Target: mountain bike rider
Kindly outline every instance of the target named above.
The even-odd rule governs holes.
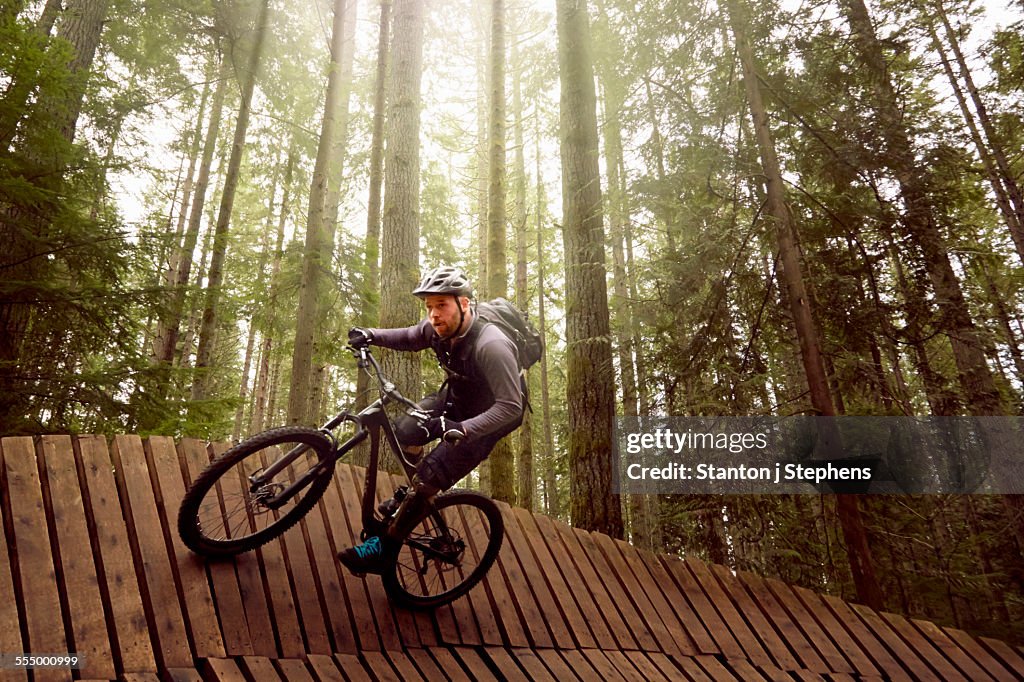
[[[499,440],[516,429],[522,423],[525,401],[525,387],[521,374],[516,346],[500,328],[479,318],[472,303],[473,290],[468,278],[458,267],[438,266],[425,275],[412,293],[424,301],[428,317],[412,327],[389,329],[352,328],[349,333],[349,344],[358,347],[372,344],[396,350],[415,351],[433,348],[448,377],[439,389],[416,404],[432,416],[425,424],[407,414],[396,422],[396,434],[405,451],[415,460],[423,451],[423,446],[440,437],[441,442],[418,462],[412,491],[399,514],[413,519],[437,493],[450,487],[486,459]],[[385,553],[395,549],[393,539],[370,537],[361,545],[339,552],[338,559],[353,573],[377,572]]]

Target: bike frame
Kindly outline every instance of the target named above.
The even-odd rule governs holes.
[[[382,529],[382,521],[376,517],[374,503],[379,460],[380,439],[382,432],[385,441],[402,465],[410,485],[417,468],[407,458],[399,442],[393,425],[385,410],[386,406],[393,403],[405,405],[410,416],[424,420],[430,416],[410,400],[401,395],[392,383],[385,378],[378,363],[366,347],[352,350],[357,356],[360,369],[373,368],[382,392],[381,397],[356,414],[343,410],[318,429],[331,439],[334,446],[330,455],[297,479],[295,482],[272,497],[262,500],[262,504],[272,509],[280,508],[311,481],[368,438],[370,439],[370,453],[362,502],[362,519],[364,530],[374,535]],[[259,472],[249,477],[250,491],[254,492],[297,459],[311,449],[309,445],[299,445]],[[338,443],[333,431],[347,420],[356,424],[357,431],[343,443]]]

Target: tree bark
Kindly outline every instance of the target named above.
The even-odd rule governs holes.
[[[886,62],[863,0],[842,0],[853,36],[872,86],[878,119],[878,132],[886,150],[883,160],[897,180],[905,206],[903,224],[907,234],[920,247],[941,314],[940,328],[950,341],[967,407],[974,416],[1003,414],[999,394],[984,356],[982,338],[971,317],[958,280],[949,260],[949,250],[935,222],[934,210],[927,192],[926,173],[916,163],[900,105],[886,68]]]
[[[169,301],[166,310],[162,312],[157,335],[159,345],[154,347],[154,361],[168,366],[172,363],[180,334],[181,320],[183,313],[194,253],[198,240],[216,144],[220,131],[220,125],[226,91],[228,63],[226,59],[221,58],[218,81],[213,97],[210,116],[204,141],[201,161],[192,194],[187,227],[176,268]],[[166,397],[167,386],[163,392]]]
[[[487,248],[487,298],[508,297],[508,268],[506,191],[507,187],[506,146],[505,29],[505,11],[504,0],[491,0],[491,35],[489,58],[488,173]],[[491,496],[498,500],[514,503],[516,478],[510,438],[506,437],[499,441],[488,458],[491,478]]]
[[[543,350],[540,362],[541,409],[543,429],[544,457],[543,487],[545,495],[545,512],[551,516],[557,516],[560,510],[556,473],[557,463],[554,447],[550,399],[548,368],[548,349],[545,295],[545,258],[542,208],[545,204],[541,170],[541,155],[539,117],[535,117],[536,212],[538,301],[538,330],[541,336]]]
[[[425,4],[423,0],[395,0],[394,35],[402,37],[392,42],[390,80],[387,97],[388,109],[385,156],[385,190],[382,227],[381,278],[381,327],[399,327],[415,324],[422,312],[415,297],[410,295],[419,279],[419,193],[420,171],[419,150],[422,62]],[[383,357],[384,367],[401,392],[409,396],[417,396],[422,390],[420,358],[407,353],[385,353]]]
[[[782,269],[781,275],[798,339],[812,407],[819,416],[832,417],[836,412],[826,376],[817,329],[813,316],[796,245],[794,224],[786,202],[783,180],[760,91],[753,55],[746,37],[746,14],[741,15],[736,0],[729,2],[729,16],[742,66],[746,91],[765,177],[767,196],[767,218],[774,223]],[[871,552],[856,496],[837,494],[837,509],[859,598],[871,608],[881,609],[883,597],[872,563]]]
[[[224,183],[214,237],[202,322],[196,355],[195,370],[191,397],[193,401],[205,399],[207,392],[207,373],[211,363],[223,274],[223,268],[228,246],[228,234],[239,177],[250,113],[252,98],[260,65],[270,11],[269,0],[263,0],[256,20],[255,31],[255,41],[251,49],[242,86],[239,114],[236,122],[231,151],[224,179]]]
[[[596,101],[586,0],[556,0],[556,16],[561,89],[560,122],[563,210],[563,234],[566,274],[567,405],[572,522],[575,526],[621,538],[623,534],[622,512],[618,497],[612,494],[612,448],[611,437],[614,413],[614,384],[606,278],[605,243],[599,168]]]
[[[528,285],[527,247],[528,243],[527,224],[528,220],[523,119],[523,108],[521,78],[521,65],[516,47],[513,42],[511,63],[513,69],[514,161],[515,165],[514,184],[514,227],[516,239],[515,299],[517,307],[525,311],[530,309]],[[534,496],[536,485],[533,444],[533,413],[529,409],[524,412],[523,422],[519,430],[517,505],[532,511],[535,507]],[[528,387],[532,378],[528,373],[526,379]]]
[[[322,312],[320,301],[326,298],[324,274],[330,271],[332,254],[328,250],[328,227],[325,223],[325,206],[328,192],[329,172],[342,101],[338,91],[342,88],[342,64],[345,33],[345,0],[335,0],[331,45],[331,58],[323,118],[310,190],[306,224],[306,234],[299,297],[288,407],[288,424],[307,424],[316,418],[313,402],[318,374],[314,368],[314,349],[318,313]]]

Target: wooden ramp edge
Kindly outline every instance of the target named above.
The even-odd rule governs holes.
[[[225,446],[159,437],[117,436],[111,444],[101,436],[57,436],[0,438],[0,654],[75,652],[83,658],[80,669],[0,669],[0,680],[484,680],[489,679],[744,680],[1024,680],[1024,651],[1004,642],[868,609],[772,580],[689,559],[649,553],[614,539],[502,504],[507,533],[497,564],[467,597],[428,615],[393,607],[376,577],[354,578],[333,557],[357,536],[363,470],[342,464],[322,501],[301,523],[276,541],[232,561],[206,562],[183,548],[176,534],[176,513],[187,484]],[[383,500],[394,484],[384,476],[376,492]]]

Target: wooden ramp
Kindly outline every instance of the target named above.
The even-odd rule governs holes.
[[[503,505],[507,534],[497,565],[468,597],[428,615],[391,607],[377,578],[356,579],[339,568],[334,552],[351,544],[358,528],[360,469],[342,465],[320,506],[280,540],[231,562],[206,562],[186,551],[175,534],[176,511],[188,481],[223,447],[161,438],[116,437],[111,446],[100,436],[0,439],[0,648],[0,653],[79,653],[85,662],[80,670],[37,669],[31,679],[140,680],[575,680],[608,679],[621,680],[1003,680],[1024,679],[1024,652],[1005,643],[853,605],[778,582],[692,560],[648,553],[603,535],[581,531],[545,517]],[[2,669],[0,680],[30,680],[24,670]],[[382,480],[378,493],[389,497],[393,485]]]

